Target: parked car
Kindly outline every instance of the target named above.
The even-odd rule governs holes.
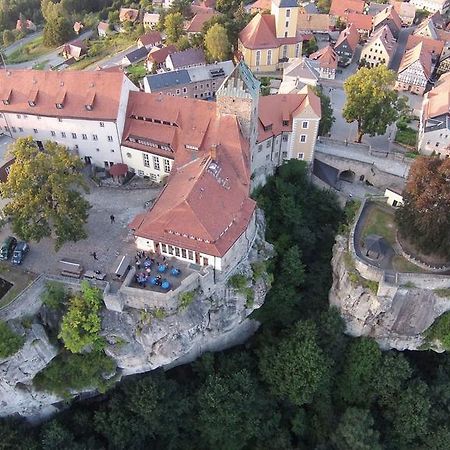
[[[3,242],[0,248],[0,260],[8,260],[12,254],[17,242],[16,238],[12,236],[8,236]]]
[[[19,242],[18,242],[13,252],[13,254],[11,262],[16,265],[20,265],[25,257],[26,254],[29,250],[29,246],[26,242],[22,241],[21,241]]]

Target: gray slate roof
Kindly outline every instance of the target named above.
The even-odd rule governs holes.
[[[136,62],[140,61],[146,58],[149,52],[145,47],[141,47],[127,54],[126,57],[132,65],[135,61]]]
[[[168,56],[172,61],[173,66],[175,69],[197,64],[201,64],[206,62],[204,53],[202,49],[195,48],[191,48],[186,50],[174,53]]]
[[[166,73],[152,75],[146,77],[148,84],[150,88],[151,92],[156,92],[162,89],[166,89],[170,87],[174,87],[178,85],[184,85],[190,83],[191,79],[187,70],[183,68],[182,70],[166,72]]]

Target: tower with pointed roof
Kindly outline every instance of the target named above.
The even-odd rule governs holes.
[[[248,67],[242,60],[235,68],[231,74],[226,78],[216,94],[217,115],[233,115],[237,117],[243,136],[249,141],[250,149],[254,149],[257,138],[257,126],[260,90],[260,83],[255,77]]]
[[[294,38],[297,34],[297,27],[299,10],[299,6],[296,0],[272,0],[271,7],[271,14],[275,16],[276,38]]]

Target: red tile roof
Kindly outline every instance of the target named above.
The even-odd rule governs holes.
[[[203,27],[205,23],[217,14],[219,14],[212,10],[211,11],[203,12],[195,14],[195,15],[187,25],[184,30],[189,33],[198,33],[202,32]]]
[[[164,62],[169,54],[171,54],[177,52],[177,48],[173,45],[169,45],[167,46],[157,50],[151,51],[148,56],[147,59],[149,61],[155,62],[156,64],[160,64]]]
[[[121,7],[120,10],[119,15],[119,19],[121,22],[126,21],[132,21],[132,22],[136,21],[139,15],[139,10],[137,9],[129,8],[125,8]]]
[[[359,31],[360,30],[367,31],[371,31],[372,29],[372,16],[364,14],[356,13],[349,13],[346,18],[346,22],[349,24],[353,23]]]
[[[130,96],[125,135],[138,128],[153,141],[171,141],[172,148],[161,155],[176,159],[167,184],[151,211],[145,215],[138,216],[130,225],[139,236],[220,257],[224,255],[247,227],[255,208],[255,202],[249,198],[250,181],[248,144],[243,138],[236,117],[230,115],[216,116],[216,104],[198,100],[131,92]],[[177,126],[146,122],[142,120],[130,119],[131,114],[177,124]],[[186,145],[198,148],[198,150],[187,149]],[[123,145],[130,145],[129,141],[123,141]],[[146,148],[154,154],[155,149]],[[140,121],[139,125],[129,123]],[[165,150],[159,150],[159,154]]]
[[[374,16],[373,21],[373,26],[376,27],[385,21],[390,20],[394,23],[397,29],[400,30],[402,26],[402,22],[398,14],[395,9],[392,5],[389,5],[383,10],[379,13]]]
[[[433,89],[424,95],[424,119],[434,118],[443,115],[450,115],[450,72],[442,75]]]
[[[330,14],[343,18],[348,14],[354,12],[362,14],[364,10],[365,2],[361,0],[332,0],[330,10]]]
[[[416,35],[409,35],[406,46],[406,50],[409,50],[416,46],[420,43],[423,43],[423,47],[424,51],[428,51],[434,58],[439,57],[444,47],[444,42],[430,38],[422,36]]]
[[[116,120],[118,112],[120,98],[125,75],[120,72],[90,71],[63,71],[59,72],[32,70],[9,70],[1,69],[0,74],[0,90],[3,96],[10,92],[9,105],[2,105],[3,111],[55,117],[62,117],[100,120]],[[57,93],[62,90],[66,91],[63,109],[56,108]],[[31,91],[36,92],[36,106],[30,106],[29,101]],[[86,110],[87,97],[93,98],[92,110]]]
[[[338,63],[338,57],[331,45],[327,45],[327,46],[310,55],[308,59],[318,60],[321,68],[337,69]]]
[[[145,35],[140,36],[139,41],[140,41],[142,45],[146,46],[155,45],[163,40],[160,32],[158,31],[152,31],[150,32],[143,34]]]
[[[406,51],[401,61],[400,66],[398,70],[399,75],[417,61],[419,61],[422,68],[425,76],[429,79],[431,75],[432,69],[432,65],[431,56],[430,52],[426,50],[424,44],[421,42],[414,47]]]
[[[350,25],[340,33],[338,38],[335,44],[335,49],[339,46],[346,40],[348,44],[353,51],[355,50],[359,41],[359,34],[356,28],[353,24],[350,24]]]

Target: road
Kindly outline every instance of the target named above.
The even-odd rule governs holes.
[[[124,56],[133,51],[137,49],[137,45],[132,45],[126,49],[113,55],[114,56],[109,56],[99,61],[95,64],[96,67],[107,68],[115,67],[120,65],[122,60]],[[90,68],[84,69],[87,70],[92,70],[92,65]]]
[[[3,51],[4,55],[8,56],[11,54],[23,45],[24,45],[32,41],[37,38],[43,34],[42,30],[28,35],[22,39],[19,40],[15,42],[9,46],[3,49]]]

